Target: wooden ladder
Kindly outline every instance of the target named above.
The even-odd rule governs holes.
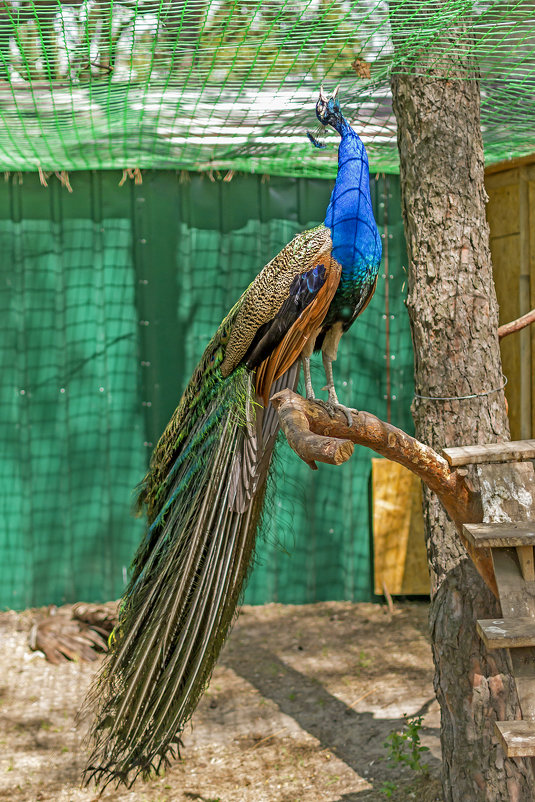
[[[490,549],[503,618],[477,621],[478,632],[488,649],[505,648],[509,650],[523,720],[496,722],[495,727],[507,757],[535,757],[535,568],[534,557],[535,535],[535,477],[533,463],[525,461],[535,459],[535,439],[507,443],[444,449],[443,454],[452,467],[475,464],[480,483],[485,523],[463,525],[465,538],[478,549]]]

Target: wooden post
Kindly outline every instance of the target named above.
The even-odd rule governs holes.
[[[519,314],[522,316],[530,311],[530,231],[529,208],[529,187],[527,167],[521,167],[519,173],[519,221],[520,243],[520,270],[518,291],[519,295]],[[519,332],[520,363],[520,438],[525,439],[531,437],[531,387],[532,383],[531,360],[531,335],[529,329],[525,329]]]

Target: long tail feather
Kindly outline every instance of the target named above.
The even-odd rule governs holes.
[[[118,623],[111,637],[110,653],[86,701],[86,710],[97,711],[91,734],[93,748],[84,776],[106,784],[113,781],[128,783],[164,763],[180,744],[179,736],[206,686],[236,610],[252,558],[258,521],[261,513],[269,463],[278,428],[276,418],[255,403],[254,374],[242,367],[224,380],[209,348],[159,446],[143,493],[150,504],[150,526],[134,560],[132,577],[121,604]],[[295,365],[275,385],[295,386],[298,369]]]

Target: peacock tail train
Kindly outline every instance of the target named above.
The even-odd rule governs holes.
[[[89,694],[85,709],[95,715],[91,731],[92,751],[85,773],[85,780],[129,783],[163,763],[180,745],[180,736],[206,686],[233,619],[252,560],[257,527],[261,515],[269,467],[279,427],[278,418],[269,398],[284,387],[295,389],[302,361],[307,397],[315,398],[309,373],[312,351],[322,348],[330,407],[339,406],[331,370],[341,336],[366,306],[375,288],[381,253],[381,241],[372,212],[367,156],[362,142],[341,113],[335,91],[330,99],[321,90],[315,113],[322,125],[331,125],[340,135],[338,174],[324,224],[297,235],[282,251],[264,266],[220,326],[203,355],[172,418],[153,453],[149,470],[139,490],[139,506],[147,511],[148,529],[133,561],[131,579],[120,606],[118,623],[112,635],[109,654]],[[342,406],[350,421],[350,410]]]
[[[110,653],[90,692],[84,710],[96,716],[90,735],[93,747],[84,776],[104,785],[114,781],[131,784],[138,774],[158,770],[178,749],[181,733],[207,684],[235,614],[254,553],[255,536],[261,514],[270,462],[278,430],[278,419],[272,407],[263,408],[255,389],[255,372],[242,364],[225,378],[220,370],[230,332],[241,304],[237,303],[208,346],[152,456],[150,469],[139,489],[138,506],[146,505],[149,527],[133,561],[130,581],[121,602],[118,623],[110,639]],[[272,392],[297,385],[299,367],[297,362],[272,384]]]

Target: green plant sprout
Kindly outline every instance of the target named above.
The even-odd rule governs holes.
[[[389,750],[388,759],[389,762],[395,764],[402,764],[407,766],[417,773],[427,774],[429,769],[428,764],[422,762],[422,753],[429,751],[429,748],[421,745],[420,737],[420,733],[422,726],[423,715],[408,717],[410,716],[404,715],[404,725],[401,731],[394,731],[389,735],[384,743],[384,747]]]

